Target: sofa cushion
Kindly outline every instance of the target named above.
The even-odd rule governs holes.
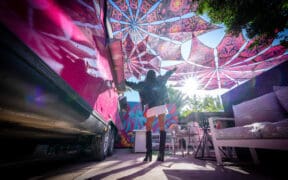
[[[261,138],[261,135],[259,131],[252,125],[245,125],[247,126],[230,127],[232,128],[216,129],[215,131],[215,135],[216,139],[220,140],[221,139],[257,139]]]
[[[273,88],[277,98],[284,109],[288,112],[288,86],[274,86]]]
[[[280,121],[272,123],[270,122],[266,124],[261,128],[259,130],[260,133],[262,138],[288,138],[288,119],[285,119]]]
[[[286,119],[276,122],[259,122],[243,126],[234,127],[230,128],[218,129],[215,130],[215,135],[216,139],[259,139],[263,138],[266,139],[270,139],[272,138],[277,139],[288,138],[288,119]]]
[[[274,92],[270,92],[272,93],[265,94],[261,96],[251,100],[249,100],[233,106],[233,110],[235,121],[235,126],[242,126],[256,122],[265,122],[263,121],[275,122],[280,120],[285,119],[285,112],[284,110],[279,103],[276,96]]]

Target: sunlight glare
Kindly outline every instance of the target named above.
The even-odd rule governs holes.
[[[196,79],[194,78],[190,78],[186,80],[185,79],[185,83],[183,87],[182,89],[181,87],[181,91],[187,95],[189,95],[189,96],[193,94],[195,90],[196,91],[197,89],[199,84],[198,83]]]

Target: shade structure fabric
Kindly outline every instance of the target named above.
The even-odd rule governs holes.
[[[109,0],[107,13],[112,29],[113,38],[121,40],[123,49],[125,79],[133,77],[139,79],[146,74],[149,69],[153,69],[160,73],[173,68],[172,62],[177,62],[177,71],[169,80],[171,85],[178,87],[184,86],[186,80],[192,78],[198,81],[198,88],[206,90],[221,89],[228,89],[238,85],[279,64],[288,60],[287,49],[279,44],[279,41],[271,39],[268,43],[264,43],[252,48],[250,45],[256,40],[247,38],[244,31],[237,36],[225,33],[225,27],[220,24],[212,24],[207,16],[200,16],[196,14],[197,6],[197,2],[191,0],[181,1],[174,0],[170,1],[144,1],[140,0],[136,1],[120,0],[113,1]]]

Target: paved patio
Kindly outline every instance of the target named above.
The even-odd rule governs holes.
[[[142,153],[134,153],[129,149],[116,149],[114,155],[101,162],[80,162],[79,164],[75,164],[59,168],[48,173],[36,177],[30,178],[34,180],[39,179],[50,179],[69,180],[76,179],[74,180],[93,179],[97,180],[100,179],[105,179],[109,180],[118,179],[124,180],[127,179],[150,179],[148,180],[161,179],[178,180],[182,179],[207,180],[211,179],[220,180],[236,180],[241,179],[250,180],[262,179],[260,180],[273,179],[286,179],[283,175],[270,172],[261,167],[248,164],[236,165],[232,163],[228,163],[224,166],[216,166],[215,161],[211,161],[195,159],[192,155],[187,155],[183,157],[181,154],[171,155],[166,156],[165,162],[157,162],[156,160],[157,156],[155,151],[152,162],[146,163],[142,161],[144,154]]]

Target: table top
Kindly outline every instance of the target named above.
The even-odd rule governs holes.
[[[133,130],[133,132],[146,132],[146,130],[140,129],[137,129]]]

